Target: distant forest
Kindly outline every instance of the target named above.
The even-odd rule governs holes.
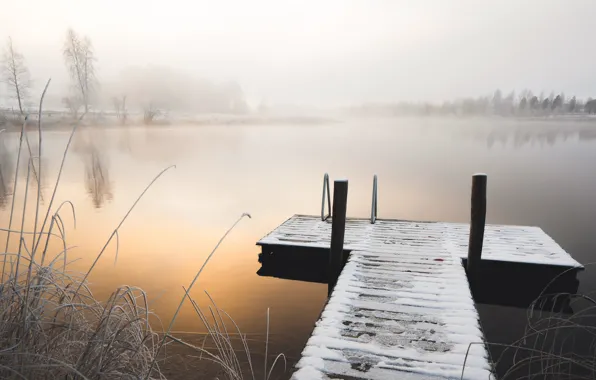
[[[596,114],[596,101],[589,97],[585,100],[577,99],[576,96],[566,97],[564,93],[556,94],[552,91],[548,97],[543,94],[535,95],[531,90],[524,90],[517,95],[514,91],[505,96],[497,89],[492,96],[486,96],[475,98],[465,98],[454,101],[447,101],[440,104],[434,104],[426,102],[414,103],[410,102],[388,103],[370,103],[348,108],[348,112],[355,115],[367,116],[430,115],[460,115],[464,116],[485,115],[525,117],[534,117],[556,115]]]

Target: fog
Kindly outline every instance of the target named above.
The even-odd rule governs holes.
[[[340,106],[369,102],[424,101],[438,102],[453,98],[491,94],[497,87],[505,90],[562,91],[582,97],[594,96],[596,56],[592,41],[595,28],[596,1],[588,0],[566,2],[553,0],[521,1],[428,0],[424,1],[281,1],[269,0],[247,1],[191,1],[33,0],[13,1],[3,0],[0,16],[0,40],[12,36],[15,45],[24,56],[34,81],[33,94],[39,94],[47,78],[52,77],[53,94],[67,92],[69,80],[61,52],[67,29],[72,28],[92,41],[97,59],[97,75],[103,97],[121,95],[123,78],[130,78],[130,72],[168,70],[180,79],[174,87],[184,97],[184,86],[193,81],[216,86],[239,86],[249,106],[255,107],[262,103],[316,106]],[[0,90],[0,103],[8,103],[6,91]]]
[[[330,377],[432,378],[436,375],[472,379],[490,366],[499,378],[548,376],[563,368],[570,377],[596,379],[596,346],[594,339],[593,298],[568,293],[592,294],[596,288],[596,239],[596,177],[593,173],[596,160],[596,0],[0,0],[0,238],[3,260],[0,291],[0,377],[43,378],[104,378],[241,378],[231,371],[256,368],[251,378],[287,379],[303,353],[331,355],[327,361],[305,357],[305,368],[330,370]],[[361,247],[370,251],[349,261],[362,268],[342,275],[341,312],[333,323],[320,322],[333,281],[326,273],[337,273],[323,247],[328,226],[336,233],[341,196],[325,197],[324,178],[334,180],[349,180],[348,218],[379,216],[380,230],[364,220],[347,223],[345,248],[369,233]],[[486,194],[476,198],[486,205],[471,212],[481,236],[489,223],[481,272],[459,269],[458,254],[466,252],[465,224],[470,220],[470,176],[481,171],[489,176]],[[528,304],[543,283],[534,266],[551,275],[569,265],[560,248],[587,266],[566,292]],[[254,245],[292,215],[317,215],[280,228],[287,235],[264,240],[264,248]],[[476,296],[482,279],[500,293],[492,300]],[[559,292],[560,274],[540,295]],[[287,362],[286,378],[266,369]],[[478,340],[488,342],[480,351],[463,352]],[[320,208],[334,214],[319,223]],[[422,223],[407,221],[454,222],[458,225]],[[562,303],[566,314],[552,313]],[[212,318],[196,314],[210,309]],[[391,357],[375,355],[386,349]]]

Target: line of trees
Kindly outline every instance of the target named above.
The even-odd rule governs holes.
[[[130,69],[123,75],[118,83],[108,83],[104,88],[104,96],[108,93],[114,94],[111,98],[103,98],[99,91],[99,83],[96,73],[97,58],[90,38],[70,29],[66,33],[62,54],[70,80],[68,95],[61,98],[61,103],[73,119],[83,118],[91,112],[102,115],[111,114],[121,124],[126,124],[130,114],[126,104],[135,103],[139,107],[143,122],[150,125],[157,118],[167,115],[169,109],[173,108],[182,111],[209,113],[245,113],[249,110],[239,85],[233,82],[220,85],[214,85],[206,81],[200,81],[171,71],[152,68],[138,68]],[[16,121],[21,121],[26,116],[32,82],[25,58],[15,46],[10,36],[4,47],[0,69],[0,79],[5,83],[9,98],[18,105],[18,114],[14,115]],[[0,124],[7,119],[0,110]],[[105,105],[110,110],[106,113],[102,109]]]
[[[578,114],[582,113],[596,114],[596,99],[588,98],[584,101],[574,96],[567,98],[564,93],[556,94],[552,91],[548,97],[542,93],[535,95],[531,90],[523,90],[517,96],[513,91],[504,97],[500,90],[496,90],[492,96],[483,96],[475,98],[466,98],[454,101],[447,101],[440,104],[403,102],[392,104],[367,104],[350,108],[348,111],[353,114],[362,115],[382,115],[386,116],[401,115],[490,115],[522,117]]]

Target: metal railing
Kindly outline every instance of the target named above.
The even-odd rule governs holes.
[[[330,186],[329,174],[325,172],[323,182],[322,200],[321,209],[321,220],[324,221],[332,216]],[[373,177],[372,201],[371,210],[371,214],[370,218],[371,224],[375,223],[377,219],[378,199],[378,179],[376,174]],[[328,214],[325,216],[325,203],[326,199],[327,201]]]
[[[374,175],[373,180],[372,202],[371,211],[371,224],[375,224],[377,217],[377,186],[378,188],[377,181],[377,175]]]
[[[330,217],[331,217],[331,198],[330,193],[329,176],[326,172],[324,175],[323,191],[322,196],[321,216],[321,220],[324,221]],[[325,195],[327,195],[327,200],[329,214],[325,215]]]

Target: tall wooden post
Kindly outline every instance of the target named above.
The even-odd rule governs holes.
[[[348,186],[348,180],[334,180],[334,189],[332,219],[332,226],[329,262],[329,285],[328,289],[330,295],[343,268],[344,261],[343,254],[343,249],[345,230],[347,204]]]
[[[480,265],[482,252],[484,234],[486,217],[486,210],[487,174],[476,174],[473,176],[471,198],[471,214],[470,229],[467,264],[467,270],[469,275],[475,273]]]

